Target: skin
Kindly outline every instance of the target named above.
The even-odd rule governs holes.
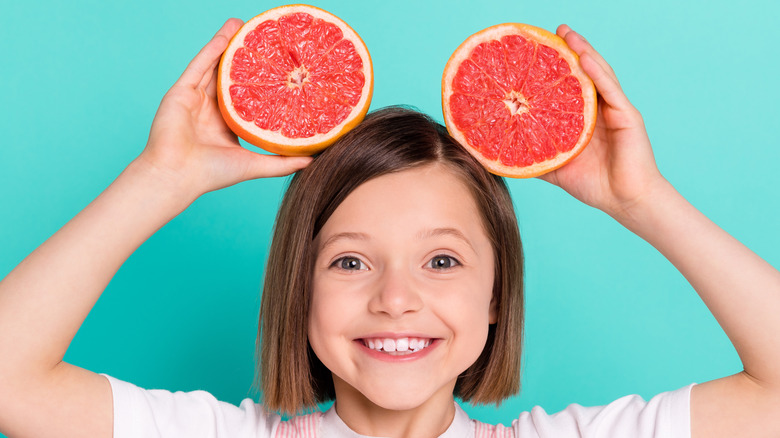
[[[154,121],[146,148],[99,197],[31,254],[0,282],[0,411],[0,431],[9,436],[62,437],[110,437],[112,433],[111,389],[105,378],[61,361],[67,348],[87,314],[121,264],[147,238],[204,193],[249,179],[285,175],[307,165],[310,159],[258,155],[242,149],[223,123],[216,106],[214,70],[220,55],[242,22],[231,18],[190,64],[164,98]],[[571,163],[543,177],[585,203],[603,211],[658,249],[689,281],[730,338],[744,365],[743,372],[695,386],[691,398],[692,437],[780,436],[780,346],[780,273],[698,212],[663,178],[656,166],[641,115],[626,98],[612,69],[586,40],[564,25],[557,31],[580,57],[582,68],[593,79],[600,96],[597,128],[589,147]],[[395,430],[411,437],[423,425],[408,415]],[[347,389],[358,386],[348,373],[341,373]],[[338,413],[349,418],[352,407]],[[437,422],[449,414],[437,412]],[[369,403],[353,409],[370,409]],[[361,400],[356,393],[346,399]]]
[[[349,427],[363,435],[400,436],[437,436],[446,430],[454,415],[453,391],[457,377],[477,360],[485,345],[489,325],[496,317],[492,302],[494,254],[475,203],[467,187],[445,166],[429,165],[376,178],[363,184],[347,197],[325,224],[318,237],[319,249],[314,271],[312,305],[310,312],[309,341],[317,356],[333,373],[336,392],[336,411]],[[402,362],[389,362],[373,357],[356,339],[377,336],[396,338],[410,335],[437,339],[436,344],[427,347],[425,356]]]

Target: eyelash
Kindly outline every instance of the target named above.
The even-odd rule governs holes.
[[[342,256],[333,261],[329,267],[345,271],[353,271],[364,270],[366,269],[365,264],[360,258],[353,256]],[[426,263],[425,267],[431,269],[445,271],[461,265],[459,260],[451,256],[444,254],[439,254],[434,256]],[[451,266],[441,267],[434,267],[433,262],[437,259],[447,259]],[[356,269],[344,268],[343,263],[348,260],[353,260],[357,262],[359,267]]]

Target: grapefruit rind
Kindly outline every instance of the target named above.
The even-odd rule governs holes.
[[[315,154],[333,143],[363,120],[369,108],[373,91],[373,71],[371,57],[363,40],[347,23],[325,10],[305,4],[294,4],[277,7],[264,12],[247,21],[231,39],[219,63],[217,82],[217,99],[219,108],[228,127],[237,135],[249,143],[276,154],[292,156],[302,156]],[[229,92],[231,81],[230,74],[235,52],[243,46],[244,38],[261,23],[267,20],[277,20],[284,15],[302,12],[338,25],[342,32],[344,39],[351,41],[362,60],[365,80],[360,99],[346,118],[328,132],[301,138],[290,138],[277,131],[266,130],[257,126],[251,121],[244,120],[231,105],[225,103],[232,101]]]
[[[594,84],[580,66],[578,57],[568,46],[562,38],[548,31],[531,25],[519,23],[504,23],[487,28],[472,35],[463,42],[453,53],[446,64],[442,81],[442,104],[445,124],[450,134],[472,154],[478,161],[492,173],[502,176],[514,178],[527,178],[536,177],[561,167],[576,157],[587,145],[594,131],[597,114],[597,96]],[[562,58],[569,64],[571,75],[579,81],[582,91],[584,124],[583,129],[574,147],[567,152],[560,152],[551,159],[526,166],[507,166],[499,161],[486,158],[482,153],[470,144],[463,133],[457,128],[450,110],[449,103],[453,93],[452,84],[462,62],[469,58],[475,48],[482,43],[493,40],[499,40],[506,35],[519,35],[538,44],[543,44],[555,49]]]

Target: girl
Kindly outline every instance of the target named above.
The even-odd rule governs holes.
[[[454,402],[454,395],[477,402],[496,402],[517,391],[522,300],[519,237],[507,190],[500,178],[489,175],[437,126],[421,115],[401,110],[382,110],[316,159],[257,155],[241,148],[216,110],[214,70],[222,51],[241,23],[232,18],[199,53],[164,98],[153,123],[147,147],[98,198],[20,264],[0,284],[0,429],[11,437],[252,436],[629,436],[686,437],[778,436],[780,429],[775,413],[780,405],[779,332],[780,274],[690,206],[658,172],[642,120],[623,93],[611,68],[584,39],[563,25],[557,31],[580,56],[582,67],[593,79],[601,97],[598,127],[589,147],[573,163],[543,177],[580,200],[603,211],[656,247],[686,276],[719,321],[739,352],[746,370],[736,375],[662,394],[649,401],[627,396],[599,409],[574,405],[551,417],[539,408],[520,415],[510,428],[471,422]],[[61,362],[69,343],[116,270],[138,245],[202,194],[252,178],[286,175],[300,169],[286,194],[275,229],[262,306],[262,372],[265,408],[246,399],[238,408],[217,401],[208,394],[150,391]],[[303,415],[284,422],[269,410],[297,412],[329,397],[337,401],[328,412]]]

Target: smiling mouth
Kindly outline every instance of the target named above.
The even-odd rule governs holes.
[[[390,338],[370,338],[360,339],[364,346],[373,350],[392,355],[402,355],[415,353],[429,347],[434,339],[418,338],[411,338],[405,337],[396,339]]]

